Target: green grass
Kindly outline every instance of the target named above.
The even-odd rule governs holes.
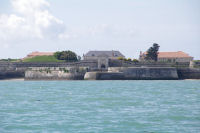
[[[59,60],[57,59],[53,56],[34,56],[36,57],[28,58],[24,59],[23,62],[66,62],[63,60]]]
[[[200,62],[200,60],[194,60],[194,62]]]
[[[2,61],[9,62],[7,61],[12,62],[20,62],[20,59],[0,59],[0,61]]]

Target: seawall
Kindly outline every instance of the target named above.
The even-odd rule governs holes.
[[[0,79],[5,79],[20,78],[24,78],[25,76],[25,71],[28,70],[29,67],[35,68],[40,67],[72,67],[89,67],[90,69],[97,68],[97,61],[81,61],[77,62],[27,62],[29,63],[23,62],[0,62]]]
[[[84,76],[88,69],[87,67],[50,67],[52,68],[44,67],[40,67],[36,68],[29,68],[25,73],[25,80],[83,80],[84,78]]]
[[[96,78],[92,78],[93,79],[105,79],[105,80],[113,79],[114,81],[115,79],[151,79],[154,80],[154,79],[177,79],[176,75],[178,73],[178,79],[200,79],[200,68],[199,68],[199,64],[196,64],[194,65],[195,68],[189,68],[188,66],[189,64],[188,63],[171,64],[171,63],[149,63],[149,62],[140,62],[140,63],[127,62],[116,60],[109,62],[110,64],[108,65],[115,66],[115,67],[111,67],[109,69],[108,72],[106,72],[107,70],[105,69],[104,72],[94,72],[94,71],[99,71],[98,67],[98,62],[97,61],[61,62],[58,63],[57,62],[47,62],[46,64],[45,62],[40,63],[36,62],[34,63],[32,62],[32,63],[15,62],[15,63],[12,63],[12,62],[0,62],[0,81],[1,79],[24,78],[25,77],[25,71],[29,70],[30,73],[30,69],[29,69],[30,66],[31,68],[35,68],[35,69],[44,67],[43,68],[50,68],[51,69],[53,68],[64,68],[71,67],[71,68],[86,67],[90,69],[86,71],[94,72],[93,75],[96,75]],[[83,74],[81,74],[80,75],[78,73],[69,73],[67,74],[63,72],[63,74],[60,75],[66,75],[63,77],[55,73],[58,73],[57,71],[51,70],[52,73],[50,74],[48,72],[49,78],[46,78],[46,79],[58,79],[58,77],[60,76],[60,79],[65,80],[65,79],[83,79],[84,76]],[[37,79],[40,80],[40,76],[41,76],[41,79],[45,79],[45,75],[43,75],[37,71],[34,71],[34,73],[38,73],[38,74],[35,75],[40,75],[40,76],[33,76],[35,81]],[[176,66],[176,68],[168,67],[168,66]],[[30,81],[31,77],[28,78]],[[119,74],[119,72],[124,74]],[[120,66],[120,67],[116,67],[116,66]],[[90,79],[90,78],[86,78],[86,79]],[[62,72],[59,72],[59,73],[62,73]],[[103,71],[103,69],[102,70]],[[33,73],[32,74],[33,75]]]
[[[84,78],[87,80],[105,80],[109,79],[116,80],[153,80],[177,80],[178,78],[178,76],[176,68],[166,67],[168,68],[146,68],[128,67],[110,67],[109,69],[108,67],[108,72],[88,72],[86,73]]]
[[[124,80],[125,78],[124,79],[124,74],[120,72],[87,72],[84,77],[85,80]]]
[[[178,68],[177,71],[179,78],[180,79],[200,79],[200,68]]]
[[[169,62],[135,62],[131,61],[117,60],[111,60],[113,59],[109,60],[109,67],[169,67],[184,68],[188,68],[190,64],[189,62],[175,62],[177,63]]]

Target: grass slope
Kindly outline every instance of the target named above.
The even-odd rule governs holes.
[[[59,60],[57,59],[53,56],[35,56],[37,57],[27,58],[22,61],[25,62],[65,62],[63,60]]]

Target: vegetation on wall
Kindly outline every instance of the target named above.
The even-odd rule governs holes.
[[[119,60],[124,60],[126,58],[121,57],[116,58]]]
[[[154,43],[153,46],[148,49],[147,52],[145,59],[146,60],[150,60],[157,61],[158,57],[158,53],[159,49],[160,46],[156,43]]]
[[[54,57],[59,60],[72,61],[78,61],[78,57],[77,57],[76,53],[69,50],[67,51],[60,51],[62,52],[59,51],[55,53],[54,52]]]
[[[118,60],[128,61],[131,62],[138,63],[139,61],[140,60],[128,58],[127,59],[122,57],[118,57]]]
[[[6,61],[13,62],[20,62],[20,59],[13,59],[10,58],[6,59],[0,59],[0,61],[3,61],[8,62]]]
[[[131,60],[135,63],[138,63],[140,61],[136,59]]]

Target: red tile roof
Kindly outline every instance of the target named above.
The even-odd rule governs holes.
[[[37,52],[33,52],[27,55],[28,57],[41,56],[46,56],[44,55],[49,56],[54,54],[54,52],[41,52],[35,51]]]
[[[186,53],[181,51],[177,51],[179,52],[159,52],[158,57],[161,58],[175,58],[173,57],[180,58],[189,58],[192,56],[188,56],[190,55]]]
[[[191,58],[191,56],[188,56],[190,55],[186,53],[181,51],[176,51],[178,52],[158,52],[158,58]],[[143,55],[148,53],[146,52],[144,52]]]

